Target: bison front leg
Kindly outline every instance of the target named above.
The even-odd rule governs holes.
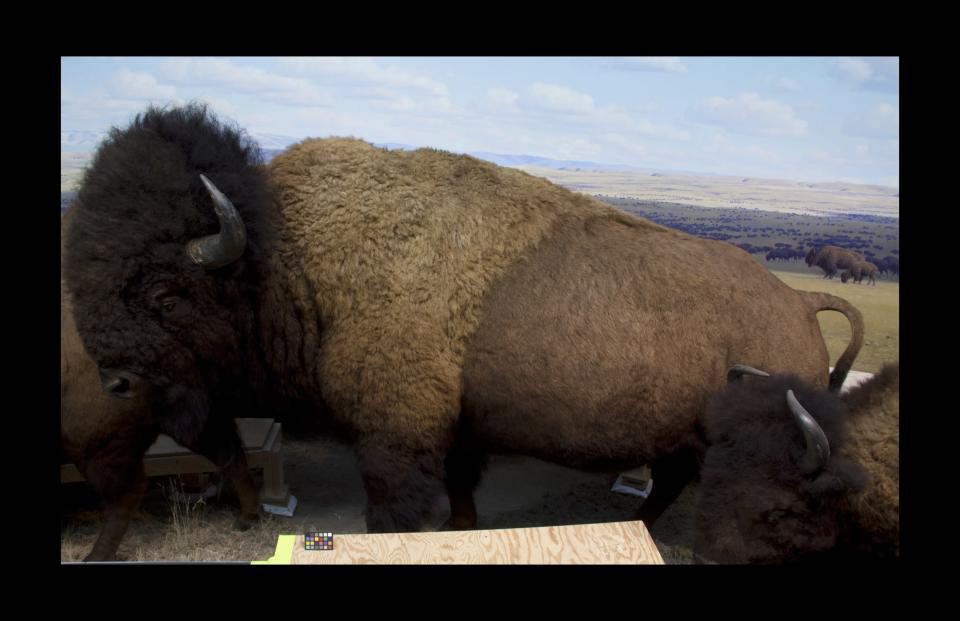
[[[383,442],[381,438],[368,438],[357,445],[357,455],[367,496],[366,523],[368,533],[411,532],[424,530],[434,501],[443,491],[444,467],[442,451],[409,443],[397,444]]]
[[[260,514],[258,494],[254,480],[248,466],[240,437],[235,422],[232,418],[212,417],[205,429],[201,433],[199,438],[184,445],[208,459],[218,467],[225,478],[233,485],[240,502],[240,512],[233,525],[235,529],[246,530],[257,522]]]
[[[120,461],[96,460],[84,465],[82,473],[101,498],[105,509],[105,520],[97,540],[91,552],[84,558],[84,562],[110,561],[116,560],[116,552],[123,537],[127,530],[131,516],[139,505],[147,489],[147,482],[141,454],[140,459]]]
[[[692,450],[686,450],[652,463],[651,472],[653,480],[653,488],[649,496],[640,507],[636,517],[648,527],[652,526],[660,516],[676,499],[688,484],[697,478],[699,470],[699,460],[697,454]]]

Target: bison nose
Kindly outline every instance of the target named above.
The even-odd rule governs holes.
[[[121,369],[99,368],[99,373],[103,390],[107,394],[114,397],[123,398],[133,398],[137,393],[137,388],[140,382],[140,378],[137,374]]]

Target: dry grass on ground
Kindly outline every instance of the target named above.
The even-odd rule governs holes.
[[[257,559],[266,559],[273,555],[278,535],[287,532],[287,526],[282,519],[265,513],[259,524],[244,532],[233,530],[234,511],[228,504],[214,500],[198,500],[179,497],[169,482],[178,480],[174,477],[166,482],[163,491],[159,490],[161,478],[152,480],[153,489],[149,492],[143,508],[135,515],[118,550],[119,560],[155,562],[162,561],[238,561],[247,562]],[[81,561],[92,548],[100,529],[102,516],[98,510],[76,512],[70,516],[68,523],[61,525],[61,562]]]

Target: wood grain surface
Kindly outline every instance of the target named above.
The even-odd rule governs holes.
[[[663,564],[663,560],[643,523],[638,521],[512,529],[416,533],[334,535],[334,549],[329,551],[306,551],[303,536],[298,534],[291,558],[291,564]]]

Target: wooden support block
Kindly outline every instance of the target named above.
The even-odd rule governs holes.
[[[641,521],[530,528],[418,533],[333,535],[333,551],[306,551],[303,536],[298,534],[290,559],[290,564],[663,564],[663,560],[649,533]]]
[[[237,418],[236,423],[240,434],[248,464],[251,469],[262,468],[264,472],[264,483],[261,494],[264,503],[286,504],[290,492],[284,481],[282,457],[280,453],[282,436],[282,425],[269,418]],[[161,434],[145,455],[144,464],[146,476],[181,475],[185,474],[200,475],[219,471],[216,464],[176,443],[168,436]],[[66,483],[86,481],[74,464],[62,464],[61,469],[61,482]]]

